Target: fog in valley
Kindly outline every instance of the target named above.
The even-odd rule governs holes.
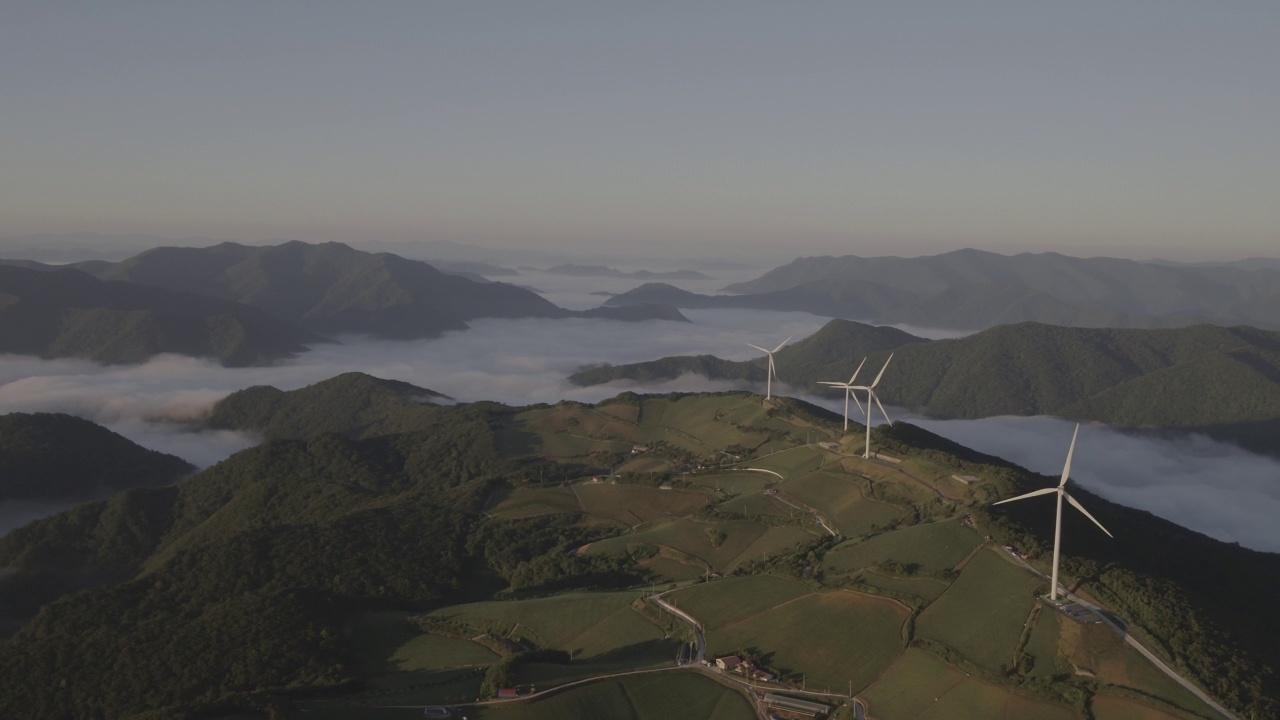
[[[625,383],[586,388],[572,386],[565,377],[584,364],[636,362],[670,355],[709,354],[741,361],[759,356],[747,343],[771,347],[789,337],[799,340],[820,329],[829,319],[806,313],[723,309],[683,311],[692,322],[656,321],[629,323],[600,319],[486,319],[470,322],[470,329],[423,341],[385,341],[347,336],[339,343],[317,345],[297,358],[268,367],[230,369],[205,360],[168,355],[135,366],[103,366],[82,360],[43,360],[19,356],[0,356],[0,412],[64,412],[91,419],[145,446],[174,454],[204,468],[259,441],[254,437],[230,431],[191,431],[191,426],[221,397],[248,386],[265,384],[289,391],[351,370],[408,382],[445,394],[461,402],[492,400],[514,405],[575,400],[593,403],[626,390],[652,392],[742,389],[741,385],[688,375],[665,384],[636,387]],[[1174,439],[1135,435],[1092,423],[1083,427],[1072,476],[1080,485],[1111,500],[1145,510],[1211,536],[1261,550],[1280,551],[1280,462],[1198,436]],[[1073,424],[1052,418],[1001,418],[955,421],[927,420],[890,407],[895,420],[906,419],[953,440],[1055,477],[1060,473]],[[619,292],[640,284],[634,279],[565,276],[527,270],[502,280],[533,287],[564,308],[585,309],[602,303],[607,292]],[[60,508],[38,504],[0,505],[0,532]],[[746,268],[707,279],[671,283],[696,292],[709,292],[758,273]],[[785,392],[842,412],[842,400],[812,397],[813,388],[786,388],[786,365],[778,368]],[[908,332],[934,338],[953,337],[960,333],[903,327]],[[1122,540],[1124,528],[1109,528]]]

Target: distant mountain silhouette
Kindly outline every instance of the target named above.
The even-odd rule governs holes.
[[[656,284],[644,285],[609,299],[609,305],[663,302],[684,308],[731,307],[804,311],[830,316],[918,326],[975,330],[1002,324],[1030,321],[1081,327],[1177,327],[1201,323],[1280,328],[1280,271],[1259,263],[1213,266],[1183,265],[1104,258],[1073,258],[1054,253],[1002,255],[972,249],[916,258],[805,257],[770,271],[756,279],[727,286],[724,291],[733,295],[699,295]]]
[[[104,282],[72,268],[38,270],[0,264],[0,352],[37,355],[43,357],[79,357],[106,363],[136,363],[162,352],[215,358],[230,366],[261,364],[305,350],[304,343],[318,342],[323,338],[257,309],[233,302],[179,291],[122,282]]]
[[[433,337],[450,330],[464,330],[467,321],[480,318],[570,317],[584,314],[559,307],[531,291],[502,282],[483,282],[441,271],[424,262],[406,259],[395,254],[362,252],[340,243],[311,244],[294,241],[272,246],[248,246],[230,242],[203,248],[158,247],[118,263],[90,261],[75,266],[102,279],[122,280],[170,289],[177,289],[244,303],[326,335],[356,333],[394,339]],[[670,307],[626,312],[609,311],[600,315],[625,319],[675,318]]]

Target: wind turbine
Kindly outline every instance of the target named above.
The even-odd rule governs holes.
[[[767,354],[768,358],[767,377],[767,388],[766,399],[771,399],[771,383],[772,379],[776,378],[776,372],[773,354],[777,352],[793,338],[789,337],[772,350],[771,350],[748,343],[749,346]]]
[[[867,394],[867,401],[865,410],[866,416],[866,442],[864,454],[864,458],[870,458],[870,441],[872,418],[872,401],[879,408],[887,423],[893,424],[874,390],[880,381],[893,356],[892,352],[872,383],[868,386],[853,386],[849,390],[865,390]]]
[[[866,362],[865,356],[863,360],[859,365],[852,377],[845,383],[825,381],[818,383],[821,384],[845,389],[844,424],[844,431],[847,431],[849,418],[849,400],[853,390],[856,386],[853,385],[859,372]],[[862,406],[854,395],[854,401],[857,405],[860,412],[862,412]]]
[[[1057,501],[1050,600],[1056,603],[1058,586],[1063,498],[1087,517],[1105,533],[1110,537],[1115,537],[1076,500],[1065,491],[1065,486],[1068,481],[1075,444],[1079,429],[1077,423],[1060,481],[1056,487],[1046,488],[995,503],[997,505],[1020,500],[1036,496],[1053,493],[1057,493]]]

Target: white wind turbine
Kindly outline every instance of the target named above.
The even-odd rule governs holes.
[[[771,350],[748,343],[749,346],[767,354],[768,358],[767,375],[767,386],[766,399],[771,399],[771,383],[772,379],[776,378],[776,372],[774,360],[774,353],[778,352],[783,346],[793,338],[789,337],[772,350]]]
[[[868,386],[853,386],[849,390],[865,390],[867,394],[867,401],[865,410],[866,416],[866,443],[864,453],[864,458],[870,458],[870,441],[872,418],[872,405],[873,401],[880,410],[887,423],[892,425],[892,421],[889,417],[878,397],[874,391],[893,357],[892,352],[872,383]]]
[[[997,505],[1020,500],[1036,496],[1057,493],[1057,501],[1050,600],[1056,601],[1057,597],[1059,570],[1063,498],[1087,517],[1105,533],[1110,537],[1115,537],[1076,500],[1065,491],[1065,486],[1068,481],[1075,444],[1079,429],[1077,423],[1059,484],[1055,487],[1046,488],[995,503]]]
[[[845,390],[844,420],[844,431],[847,431],[849,419],[849,400],[853,393],[852,392],[856,386],[853,385],[859,372],[866,362],[865,356],[863,360],[859,365],[852,377],[846,383],[826,381],[820,382],[819,384],[842,388]],[[862,406],[855,396],[853,396],[854,401],[861,413]]]

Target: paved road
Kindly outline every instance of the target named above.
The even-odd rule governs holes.
[[[695,657],[691,662],[692,664],[701,665],[705,658],[706,642],[702,627],[693,617],[662,599],[662,594],[650,596],[648,599],[663,609],[673,614],[693,628],[697,642],[697,649]]]

